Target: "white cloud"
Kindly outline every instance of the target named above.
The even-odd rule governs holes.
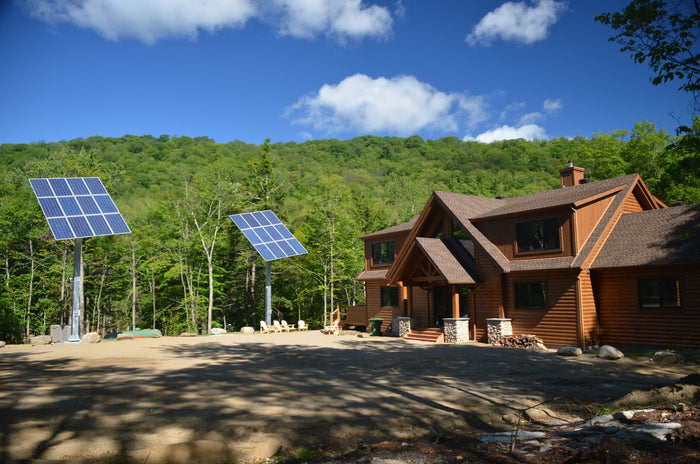
[[[484,143],[490,143],[496,141],[515,139],[524,139],[528,140],[541,139],[546,139],[546,133],[543,127],[533,124],[529,124],[515,128],[508,125],[501,126],[490,131],[485,132],[475,137],[469,136],[464,137],[464,141],[476,141]]]
[[[523,126],[531,124],[533,124],[542,120],[543,119],[543,115],[539,112],[533,112],[524,115],[520,118],[519,122],[519,126]]]
[[[107,39],[135,38],[150,45],[165,37],[183,37],[196,38],[201,30],[212,32],[226,27],[243,27],[248,20],[255,18],[271,23],[282,33],[296,37],[313,37],[319,34],[327,34],[341,41],[369,37],[381,37],[390,34],[393,20],[387,8],[374,5],[365,5],[362,0],[25,0],[31,15],[49,23],[67,22],[96,31]]]
[[[558,111],[562,108],[563,104],[561,99],[548,99],[544,101],[543,106],[543,110],[547,112],[548,113],[553,113]]]
[[[512,41],[529,44],[545,39],[548,34],[548,30],[551,25],[555,24],[566,8],[566,3],[552,0],[537,0],[535,6],[529,6],[524,2],[507,2],[484,16],[467,37],[466,41],[473,46],[479,43],[487,44],[499,38],[505,41]]]
[[[441,132],[457,132],[459,123],[463,118],[468,124],[483,120],[483,100],[478,97],[469,97],[463,94],[450,94],[442,92],[412,76],[399,76],[389,79],[382,77],[373,79],[363,74],[356,74],[346,78],[336,85],[326,84],[315,94],[301,98],[287,111],[287,116],[292,117],[294,123],[309,125],[316,129],[331,133],[353,130],[370,133],[387,132],[402,135],[410,135],[422,130],[431,130]]]

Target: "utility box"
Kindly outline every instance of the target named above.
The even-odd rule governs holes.
[[[67,342],[71,332],[71,325],[50,325],[50,334],[52,343],[62,343]]]

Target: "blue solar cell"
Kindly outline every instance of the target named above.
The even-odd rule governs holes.
[[[82,215],[82,211],[78,205],[78,204],[74,197],[59,197],[58,200],[66,216],[77,216]]]
[[[244,213],[242,216],[244,220],[248,223],[249,227],[259,227],[260,225],[255,218],[253,214],[249,213]]]
[[[65,179],[63,178],[52,178],[48,180],[56,196],[70,196],[71,192]]]
[[[270,225],[271,226],[265,226],[264,229],[267,234],[273,239],[271,240],[278,241],[283,240],[283,238],[279,232],[278,232],[274,226]]]
[[[99,215],[90,215],[86,217],[95,235],[111,235],[112,232],[109,226],[103,216]]]
[[[54,236],[57,240],[115,234],[129,233],[130,229],[120,214],[116,206],[105,189],[98,177],[90,178],[70,178],[30,179],[30,183],[53,232]]]
[[[285,241],[279,241],[277,243],[281,249],[282,249],[286,256],[293,256],[297,254],[293,248]]]
[[[90,237],[95,235],[89,225],[85,217],[81,216],[72,216],[67,218],[68,221],[75,234],[76,237]]]
[[[255,246],[255,248],[265,261],[270,261],[276,259],[274,255],[270,252],[269,248],[264,244],[260,244]]]
[[[255,231],[264,243],[272,242],[273,240],[272,239],[262,227],[260,227],[255,229]]]
[[[303,247],[279,220],[275,214],[269,210],[256,212],[239,214],[229,216],[263,258],[267,261],[303,254],[308,252]]]
[[[251,244],[256,245],[262,243],[262,241],[255,231],[251,229],[245,229],[241,231],[243,232],[243,233]]]
[[[64,216],[63,212],[56,198],[47,197],[45,198],[38,198],[41,207],[44,214],[46,218],[55,217],[60,217]]]
[[[279,259],[287,257],[287,256],[284,252],[275,242],[271,242],[266,244],[275,258],[275,259]]]
[[[91,193],[94,195],[102,194],[106,194],[108,193],[104,187],[100,179],[95,177],[87,177],[89,178],[84,178],[84,180]]]
[[[76,199],[82,210],[84,214],[88,215],[91,214],[99,214],[100,210],[97,205],[95,201],[92,197],[88,196],[77,196]]]
[[[264,210],[266,211],[261,211],[260,214],[267,218],[268,222],[271,224],[281,224],[281,222],[278,218],[273,212],[269,210]]]
[[[244,221],[241,215],[231,215],[230,217],[239,229],[242,230],[249,228],[248,224]]]
[[[294,238],[294,239],[288,241],[289,245],[295,250],[297,254],[305,254],[308,252],[307,251],[301,244],[298,240]]]
[[[70,239],[75,237],[66,219],[62,217],[60,218],[48,218],[47,220],[50,226],[52,232],[56,240]]]
[[[96,195],[94,198],[102,213],[114,213],[119,211],[116,206],[112,200],[109,195]]]
[[[41,178],[43,179],[30,179],[30,183],[35,193],[38,198],[43,197],[50,196],[54,196],[53,192],[47,179]]]
[[[131,232],[128,226],[124,220],[119,213],[114,214],[107,214],[104,216],[111,228],[114,234],[118,234],[129,233]]]
[[[73,195],[89,195],[90,193],[82,178],[67,178],[66,180],[68,184],[72,191]]]
[[[260,226],[264,226],[269,225],[269,221],[263,213],[264,212],[255,212],[251,213]]]

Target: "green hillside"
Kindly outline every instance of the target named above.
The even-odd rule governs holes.
[[[310,252],[306,255],[273,262],[273,318],[295,322],[299,319],[318,325],[331,306],[363,304],[363,288],[354,279],[364,267],[361,236],[407,220],[419,213],[432,191],[441,190],[493,197],[497,195],[512,196],[559,187],[558,171],[572,159],[593,181],[638,171],[652,191],[664,201],[699,202],[700,196],[697,172],[697,140],[690,137],[700,132],[698,121],[691,133],[678,138],[647,123],[638,123],[633,130],[584,138],[529,141],[511,140],[487,144],[451,138],[424,140],[417,136],[405,138],[364,136],[348,140],[322,140],[254,145],[238,142],[222,144],[205,137],[152,136],[92,137],[68,141],[0,145],[0,243],[3,283],[0,292],[0,340],[19,343],[29,333],[46,333],[48,325],[70,321],[73,241],[54,241],[27,179],[35,177],[100,176],[133,231],[128,235],[94,238],[83,242],[84,264],[85,331],[117,331],[136,327],[160,329],[166,335],[207,330],[210,308],[213,326],[254,325],[263,316],[265,265],[227,216],[231,214],[272,208]]]

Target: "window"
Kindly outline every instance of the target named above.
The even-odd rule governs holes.
[[[676,279],[640,279],[638,282],[640,307],[643,309],[680,309],[681,305],[680,288],[680,281]]]
[[[547,306],[546,301],[545,286],[544,282],[531,282],[525,283],[519,282],[515,284],[515,306],[519,309],[546,309]]]
[[[394,260],[394,241],[388,241],[386,242],[376,243],[372,244],[372,259],[373,265],[391,264]]]
[[[398,298],[398,287],[381,287],[381,307],[399,307]]]
[[[525,252],[560,249],[559,226],[559,222],[558,218],[548,219],[516,224],[516,230],[517,252]]]

